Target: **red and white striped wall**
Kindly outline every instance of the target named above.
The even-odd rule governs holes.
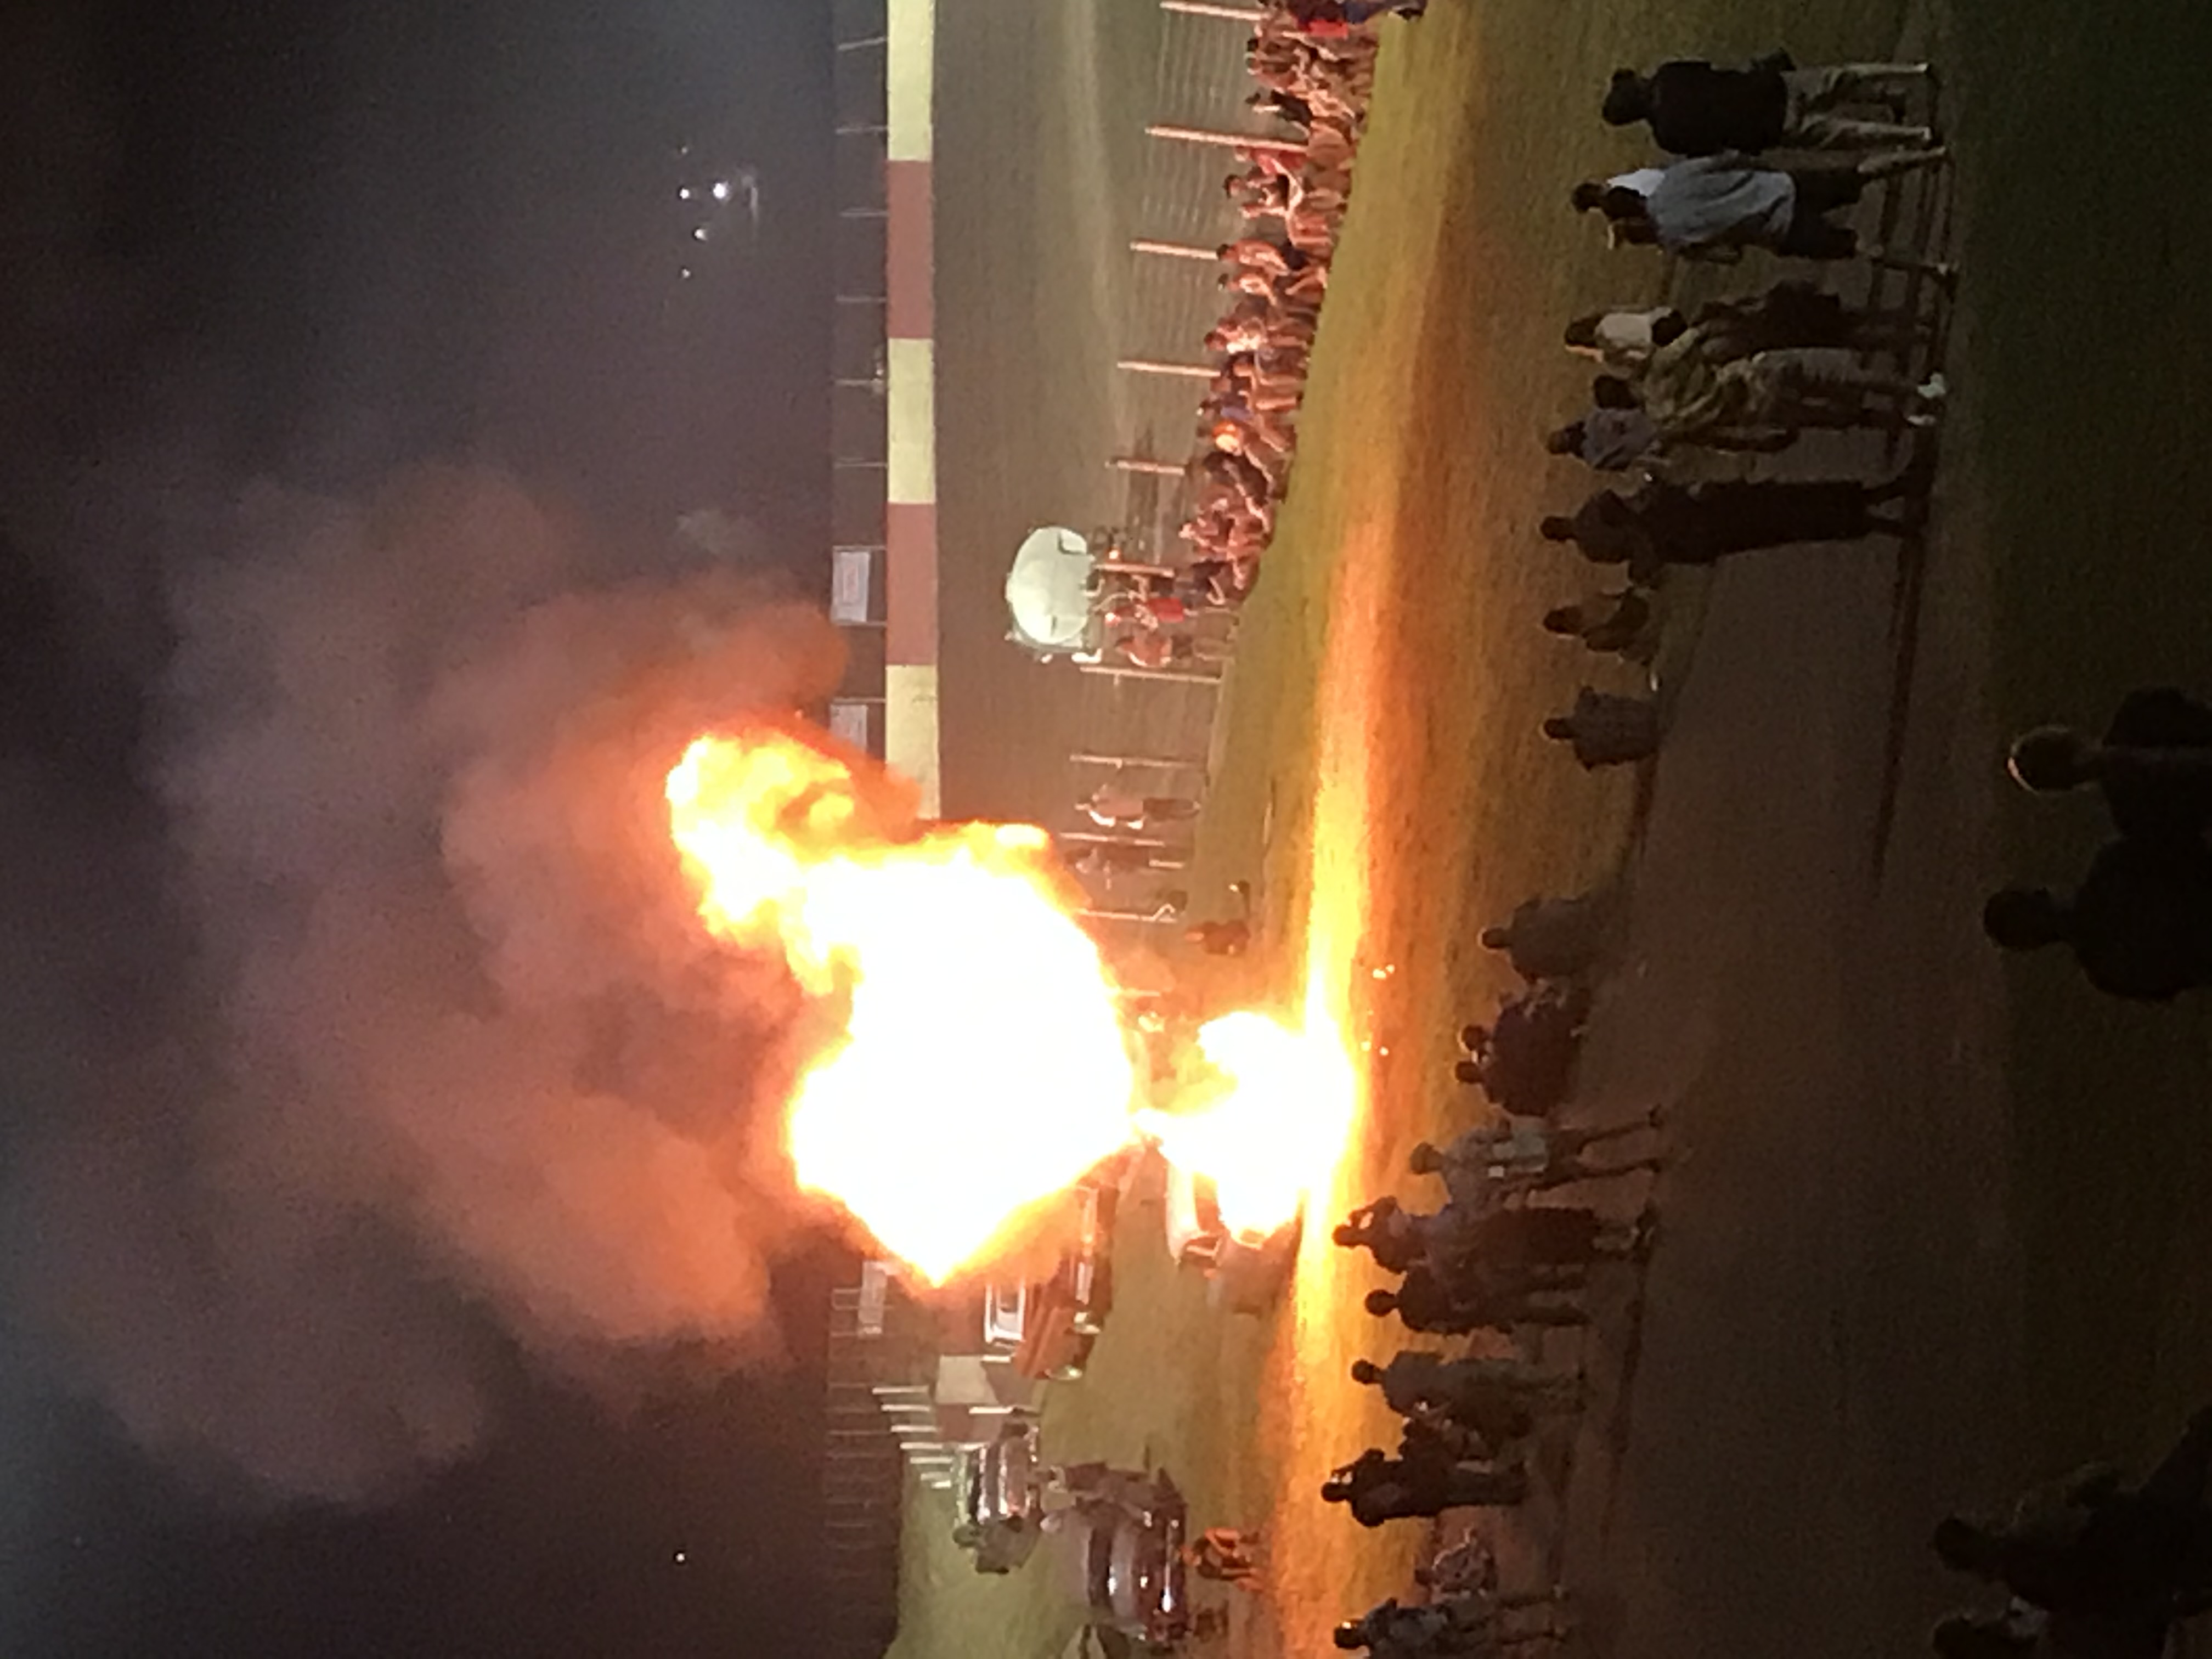
[[[938,560],[934,396],[932,142],[935,0],[888,0],[885,42],[886,155],[885,159],[887,500],[884,538],[885,675],[884,751],[887,763],[919,785],[926,816],[941,813],[939,691]]]

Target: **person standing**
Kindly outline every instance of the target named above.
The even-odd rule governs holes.
[[[1407,1164],[1413,1173],[1440,1175],[1454,1203],[1480,1211],[1488,1200],[1515,1192],[1539,1191],[1576,1182],[1611,1178],[1647,1170],[1656,1173],[1667,1164],[1662,1154],[1601,1166],[1592,1164],[1583,1155],[1598,1144],[1661,1127],[1664,1111],[1656,1107],[1641,1117],[1606,1128],[1586,1130],[1555,1127],[1541,1120],[1510,1120],[1499,1126],[1480,1126],[1463,1132],[1441,1149],[1426,1141],[1415,1144]]]
[[[1575,604],[1554,608],[1546,613],[1541,624],[1546,631],[1559,637],[1578,640],[1590,653],[1618,655],[1631,662],[1648,664],[1655,652],[1655,616],[1650,596],[1632,587],[1615,592],[1598,592]]]
[[[1571,352],[1599,360],[1617,371],[1633,372],[1647,361],[1658,346],[1685,325],[1685,319],[1672,307],[1622,308],[1577,317],[1566,325],[1563,342]],[[1660,174],[1652,169],[1655,181]]]
[[[1940,148],[1871,157],[1846,167],[1787,169],[1762,166],[1735,154],[1701,157],[1672,163],[1646,188],[1589,180],[1577,186],[1571,199],[1578,211],[1599,211],[1613,222],[1621,241],[1647,241],[1684,258],[1735,264],[1746,246],[1761,246],[1784,256],[1829,261],[1864,255],[1877,264],[1948,276],[1948,267],[1873,247],[1862,250],[1855,232],[1826,216],[1860,200],[1867,185],[1942,162],[1948,154]]]
[[[1528,1489],[1526,1471],[1518,1466],[1492,1468],[1450,1462],[1440,1457],[1390,1459],[1372,1448],[1352,1463],[1336,1471],[1322,1486],[1323,1501],[1347,1505],[1361,1525],[1371,1528],[1396,1518],[1432,1518],[1450,1507],[1513,1507],[1523,1500]]]
[[[1614,71],[1601,111],[1603,120],[1614,127],[1648,122],[1657,148],[1678,156],[1701,157],[1732,152],[1752,154],[1775,148],[1812,149],[1926,148],[1936,142],[1929,126],[1853,118],[1837,112],[1893,96],[1931,78],[1925,64],[1849,64],[1799,70],[1786,52],[1778,52],[1741,69],[1721,68],[1704,60],[1678,60],[1662,64],[1648,76],[1624,68]]]
[[[2032,793],[2048,795],[2093,788],[2100,793],[2120,835],[2136,840],[2201,840],[2212,827],[2212,708],[2174,688],[2148,688],[2131,692],[2124,699],[2100,741],[2064,725],[2037,727],[2017,737],[2008,753],[2008,769],[2016,782]]]
[[[1626,407],[1600,407],[1546,436],[1546,448],[1550,454],[1577,459],[1597,471],[1622,471],[1658,449],[1663,435],[1650,414],[1643,408],[1632,404]]]
[[[1504,953],[1517,974],[1527,981],[1576,978],[1593,967],[1604,940],[1607,909],[1598,895],[1585,894],[1570,897],[1533,897],[1517,905],[1505,924],[1484,928],[1480,937],[1486,949]]]
[[[1492,1397],[1510,1400],[1516,1408],[1531,1415],[1571,1412],[1581,1404],[1582,1385],[1578,1378],[1516,1358],[1448,1358],[1434,1353],[1403,1350],[1384,1366],[1363,1358],[1353,1361],[1350,1375],[1357,1383],[1378,1388],[1391,1410],[1408,1418],[1431,1409],[1463,1421],[1487,1414],[1482,1408]]]
[[[1363,1301],[1364,1310],[1377,1319],[1395,1315],[1407,1329],[1425,1334],[1468,1334],[1481,1330],[1506,1334],[1517,1325],[1547,1327],[1583,1326],[1590,1322],[1587,1313],[1570,1302],[1543,1293],[1538,1287],[1524,1285],[1514,1291],[1462,1291],[1449,1285],[1427,1267],[1417,1267],[1407,1273],[1398,1288],[1370,1290]]]
[[[1922,382],[1871,368],[1845,347],[1774,348],[1745,351],[1750,337],[1740,330],[1688,330],[1655,355],[1642,380],[1642,400],[1659,442],[1688,442],[1718,447],[1762,447],[1802,428],[1836,428],[1899,420],[1911,426],[1932,426],[1948,391],[1940,373]]]
[[[1857,541],[1875,533],[1905,534],[1905,520],[1878,515],[1875,508],[1904,499],[1919,486],[1923,474],[1911,469],[1881,484],[1855,480],[1710,480],[1684,486],[1650,480],[1631,494],[1598,490],[1572,515],[1547,515],[1539,528],[1547,540],[1574,544],[1592,563],[1626,565],[1632,580],[1648,582],[1671,565],[1709,565],[1735,553],[1802,543]]]
[[[2002,1586],[2021,1601],[2054,1616],[2079,1616],[2161,1629],[2176,1615],[2202,1611],[2212,1595],[2212,1509],[2206,1505],[2207,1472],[2212,1472],[2212,1412],[2200,1411],[2191,1418],[2179,1441],[2142,1483],[2130,1488],[2117,1468],[2094,1464],[2021,1499],[2007,1523],[1984,1527],[1953,1515],[1936,1528],[1932,1543],[1947,1567]]]
[[[2008,886],[1991,896],[1984,908],[1984,927],[1990,940],[2009,952],[2027,952],[2064,944],[2091,984],[2108,995],[2138,1001],[2167,1001],[2191,990],[2212,986],[2212,854],[2200,842],[2123,838],[2110,842],[2098,853],[2080,887],[2069,897],[2038,887]]]
[[[1721,356],[1744,356],[1767,350],[1813,347],[1846,347],[1866,351],[1907,351],[1920,343],[1925,331],[1917,318],[1909,314],[1875,313],[1848,306],[1838,296],[1803,280],[1779,281],[1757,295],[1706,301],[1688,320],[1685,327],[1694,327]]]
[[[1569,744],[1578,762],[1588,770],[1640,762],[1656,752],[1661,737],[1657,705],[1654,700],[1599,692],[1584,686],[1570,714],[1545,720],[1542,729],[1546,738]]]

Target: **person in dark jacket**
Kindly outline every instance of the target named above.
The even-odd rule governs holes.
[[[1577,1376],[1547,1370],[1516,1358],[1450,1358],[1425,1352],[1405,1351],[1382,1366],[1364,1358],[1353,1361],[1350,1372],[1355,1382],[1379,1388],[1390,1409],[1410,1419],[1431,1412],[1465,1425],[1494,1445],[1504,1445],[1528,1433],[1540,1416],[1562,1414],[1580,1407],[1583,1387]]]
[[[1514,1115],[1546,1116],[1564,1101],[1571,1090],[1587,1011],[1585,998],[1549,987],[1504,999],[1492,1024],[1472,1024],[1462,1028],[1459,1040],[1471,1058],[1456,1064],[1454,1075],[1462,1083],[1481,1088],[1487,1097]]]
[[[2112,1620],[2156,1622],[2202,1612],[2212,1596],[2212,1508],[2206,1504],[2206,1480],[2212,1469],[2212,1412],[2199,1411],[2166,1457],[2139,1485],[2130,1487],[2117,1469],[2095,1464],[2021,1500],[2007,1522],[1988,1527],[1952,1516],[1938,1525],[1932,1543],[1947,1567],[2004,1587],[2021,1601],[2054,1615],[2083,1615]]]
[[[1379,1319],[1395,1315],[1407,1329],[1431,1334],[1468,1334],[1478,1331],[1510,1333],[1515,1326],[1583,1326],[1590,1322],[1587,1312],[1560,1296],[1530,1288],[1514,1293],[1455,1290],[1424,1265],[1407,1271],[1397,1289],[1370,1291],[1363,1304],[1367,1313]]]
[[[1635,663],[1649,663],[1656,647],[1653,605],[1649,594],[1632,586],[1620,591],[1595,593],[1577,603],[1548,610],[1542,619],[1544,630],[1559,637],[1577,640],[1587,650],[1598,654],[1616,654]]]
[[[1648,122],[1657,147],[1674,155],[1698,157],[1732,152],[1753,155],[1773,148],[1809,149],[1926,148],[1936,138],[1929,126],[1853,118],[1837,112],[1893,95],[1928,78],[1929,65],[1859,64],[1798,70],[1786,53],[1777,53],[1741,69],[1723,68],[1699,59],[1667,62],[1648,76],[1630,69],[1616,70],[1601,109],[1604,120],[1615,127]]]
[[[2137,840],[2201,840],[2212,826],[2212,708],[2174,688],[2148,688],[2131,692],[2120,704],[2100,741],[2067,726],[2039,726],[2016,738],[2008,754],[2008,772],[2021,787],[2040,795],[2094,788],[2100,793],[2121,836]]]
[[[1371,1528],[1396,1518],[1432,1518],[1450,1507],[1508,1507],[1518,1504],[1528,1493],[1528,1475],[1521,1467],[1489,1468],[1451,1462],[1440,1456],[1415,1459],[1390,1459],[1371,1448],[1353,1462],[1334,1473],[1321,1490],[1324,1501],[1348,1505],[1361,1525]]]
[[[1659,711],[1655,700],[1601,692],[1585,685],[1569,714],[1546,719],[1541,729],[1547,738],[1569,744],[1580,764],[1587,769],[1638,763],[1655,754],[1661,738]]]
[[[1922,475],[1910,470],[1885,483],[1873,485],[1854,479],[1780,480],[1709,480],[1685,485],[1651,481],[1626,494],[1605,489],[1594,493],[1574,514],[1546,516],[1540,532],[1548,540],[1575,543],[1591,562],[1626,565],[1632,580],[1650,580],[1670,565],[1709,565],[1735,553],[1801,543],[1856,541],[1878,532],[1903,535],[1905,521],[1877,514],[1874,508],[1901,500],[1921,487]]]
[[[1991,940],[2008,951],[2023,952],[2062,944],[2069,946],[2090,984],[2107,994],[2132,1000],[2165,1001],[2212,984],[2212,855],[2200,842],[2121,838],[2110,842],[2097,854],[2083,882],[2069,898],[2038,887],[2008,886],[1991,896],[1984,908],[1984,929]]]
[[[1769,350],[1842,348],[1867,351],[1905,351],[1919,344],[1926,331],[1917,318],[1909,314],[1874,312],[1847,306],[1839,296],[1807,282],[1792,279],[1778,282],[1759,294],[1706,301],[1686,321],[1655,330],[1655,350],[1693,327],[1723,356],[1746,356]]]

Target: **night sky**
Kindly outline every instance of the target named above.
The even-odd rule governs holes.
[[[488,1422],[456,1462],[416,1468],[345,1501],[272,1493],[189,1446],[142,1449],[34,1304],[78,1269],[126,1281],[143,1266],[119,1236],[89,1269],[55,1240],[52,1208],[23,1201],[53,1147],[134,1154],[121,1165],[180,1181],[205,1152],[189,1106],[198,937],[177,902],[161,794],[177,575],[257,490],[357,503],[425,462],[495,476],[588,526],[595,545],[660,548],[680,515],[711,507],[738,522],[741,556],[818,592],[826,557],[830,62],[827,0],[544,0],[337,6],[21,0],[0,21],[0,853],[10,871],[0,913],[0,1214],[9,1297],[0,1322],[0,1650],[12,1656],[806,1653],[819,1383],[807,1374],[838,1252],[829,1242],[776,1261],[772,1310],[793,1360],[730,1370],[696,1352],[643,1352],[615,1389],[553,1376],[460,1285],[416,1284],[405,1251],[361,1244],[380,1283],[404,1281],[483,1382]],[[694,242],[678,187],[746,164],[759,169],[761,233]],[[123,1054],[167,1086],[141,1092],[117,1079]],[[607,574],[633,574],[659,556],[619,552]]]

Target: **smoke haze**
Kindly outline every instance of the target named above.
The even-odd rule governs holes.
[[[144,744],[167,834],[138,838],[132,867],[88,855],[72,874],[62,806],[25,776],[0,842],[36,879],[5,978],[18,1027],[44,1033],[17,1058],[16,1094],[37,1099],[8,1170],[9,1269],[21,1314],[143,1445],[214,1480],[270,1495],[356,1500],[387,1494],[477,1443],[504,1335],[572,1377],[617,1387],[628,1356],[687,1346],[731,1365],[773,1359],[768,1265],[793,1226],[772,1113],[748,1109],[754,1089],[781,1093],[791,993],[778,973],[706,946],[664,829],[661,775],[698,731],[824,696],[841,665],[829,624],[676,546],[623,552],[497,476],[415,471],[360,505],[264,487],[211,514],[198,544],[155,571],[169,653]]]

